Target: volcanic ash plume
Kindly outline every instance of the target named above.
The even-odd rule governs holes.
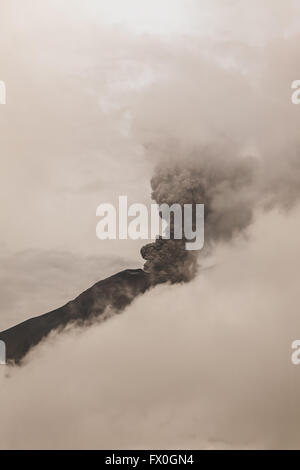
[[[257,192],[253,190],[254,180],[258,177],[256,160],[252,158],[238,158],[205,149],[199,153],[195,152],[183,159],[174,159],[163,163],[158,166],[151,181],[152,191],[152,198],[160,205],[164,203],[169,205],[178,204],[183,208],[184,204],[205,204],[205,244],[204,253],[208,251],[214,243],[223,240],[230,240],[238,233],[248,227],[252,220]],[[185,240],[164,239],[160,237],[153,243],[147,245],[142,248],[141,255],[146,261],[144,268],[153,278],[154,282],[162,282],[169,281],[173,283],[190,281],[197,273],[198,251],[186,251],[185,246]]]
[[[157,168],[151,182],[153,198],[160,206],[165,203],[169,206],[179,204],[182,209],[185,204],[191,204],[194,209],[197,204],[205,204],[205,245],[202,251],[187,251],[186,246],[186,239],[174,239],[174,219],[170,221],[170,239],[159,238],[154,242],[143,247],[141,253],[145,261],[144,270],[127,270],[100,282],[63,307],[47,314],[27,321],[0,334],[0,339],[7,343],[7,360],[19,362],[32,347],[36,345],[53,330],[61,330],[71,323],[87,324],[99,317],[106,318],[106,312],[120,312],[138,296],[157,284],[165,282],[176,283],[189,281],[196,275],[199,252],[204,257],[219,241],[229,241],[248,227],[253,220],[255,208],[269,209],[276,205],[289,209],[300,197],[300,169],[299,158],[287,155],[283,166],[269,165],[270,159],[261,159],[238,157],[236,152],[212,147],[171,159],[160,164]],[[175,148],[174,155],[180,154]],[[162,219],[165,213],[161,212]],[[283,184],[288,181],[289,185]]]

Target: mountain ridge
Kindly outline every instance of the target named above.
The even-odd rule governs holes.
[[[69,324],[83,325],[88,323],[105,314],[107,309],[111,309],[117,313],[121,311],[131,303],[138,295],[142,294],[153,285],[150,279],[150,275],[141,269],[127,269],[102,280],[101,280],[61,307],[44,314],[29,319],[0,333],[0,338],[6,345],[6,357],[7,363],[15,363],[19,364],[31,349],[36,346],[53,331],[61,331]]]

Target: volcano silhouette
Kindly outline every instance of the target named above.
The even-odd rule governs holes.
[[[62,307],[40,316],[32,318],[9,329],[0,333],[0,340],[4,341],[6,345],[6,355],[7,363],[19,363],[33,347],[37,345],[53,331],[62,331],[66,326],[71,324],[78,325],[85,325],[91,323],[97,319],[105,316],[106,311],[121,312],[124,308],[130,304],[134,298],[143,293],[151,287],[150,276],[140,268],[135,270],[125,270],[99,282]]]

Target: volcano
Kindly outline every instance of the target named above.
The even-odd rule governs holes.
[[[75,325],[84,326],[90,324],[98,319],[105,318],[105,314],[111,312],[119,313],[127,306],[139,295],[142,294],[151,287],[150,275],[140,268],[135,270],[125,270],[114,275],[99,282],[62,307],[37,317],[32,318],[9,329],[0,333],[0,340],[4,341],[6,345],[6,357],[7,363],[20,363],[30,350],[48,336],[50,332],[55,331],[61,332],[68,325]]]

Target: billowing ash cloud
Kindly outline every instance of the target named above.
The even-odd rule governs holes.
[[[195,252],[187,251],[185,249],[185,244],[184,240],[166,240],[159,238],[153,243],[145,245],[141,250],[141,255],[146,261],[144,265],[144,270],[152,276],[152,282],[155,283],[164,282],[168,281],[172,283],[181,282],[188,282],[194,277],[197,271],[197,258]]]
[[[172,157],[165,158],[156,168],[155,173],[151,181],[152,191],[152,198],[159,204],[193,204],[205,204],[205,248],[200,252],[204,257],[218,241],[229,241],[242,232],[253,222],[254,214],[257,208],[269,209],[275,205],[290,206],[299,198],[300,172],[299,158],[287,156],[284,166],[278,167],[269,165],[270,161],[267,157],[263,159],[249,156],[241,156],[237,154],[237,150],[226,146],[220,147],[216,145],[207,146],[189,151],[178,150],[175,145],[171,144]],[[181,282],[189,281],[196,275],[199,252],[186,252],[184,240],[165,240],[160,238],[154,242],[142,248],[141,253],[146,262],[143,268],[160,281]],[[291,181],[292,185],[287,186],[281,181]]]

